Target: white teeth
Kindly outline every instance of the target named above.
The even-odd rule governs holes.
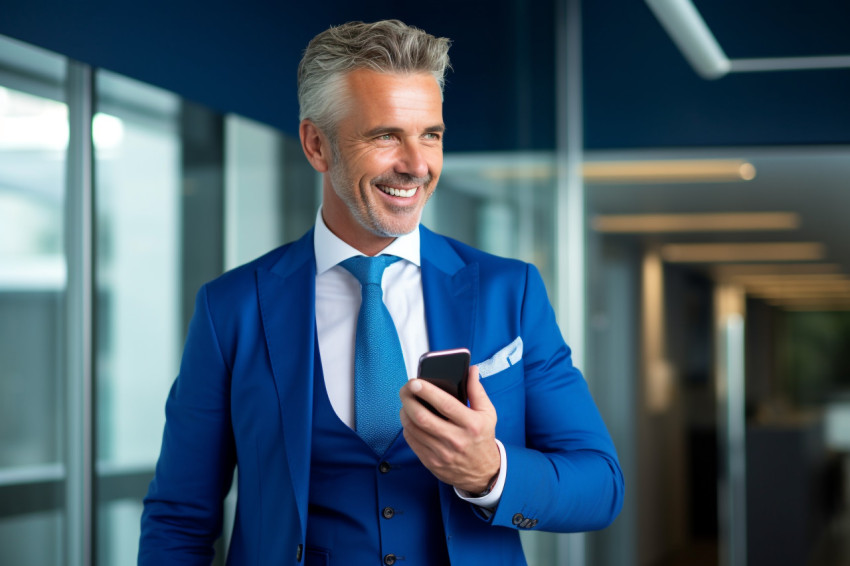
[[[418,189],[418,187],[406,190],[397,189],[381,185],[377,186],[384,192],[390,195],[398,197],[411,197],[415,194]]]

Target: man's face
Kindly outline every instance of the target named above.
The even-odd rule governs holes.
[[[443,129],[441,92],[435,78],[428,73],[406,74],[386,74],[360,69],[347,74],[348,113],[338,123],[335,137],[336,145],[324,183],[323,216],[330,229],[346,242],[367,253],[379,251],[393,238],[410,232],[417,227],[424,205],[435,189],[442,167],[442,143]]]

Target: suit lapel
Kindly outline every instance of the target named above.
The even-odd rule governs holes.
[[[467,264],[443,238],[421,226],[422,285],[430,350],[437,350],[464,347],[474,350],[474,325],[477,314],[479,291],[479,272],[477,263]],[[450,521],[453,507],[461,501],[450,486],[440,483],[440,496],[443,521],[446,532],[450,532]]]
[[[281,422],[290,474],[303,530],[307,523],[308,491],[312,421],[313,378],[315,354],[315,261],[312,230],[292,244],[270,270],[260,269],[257,274],[259,302],[276,390],[281,410]]]
[[[438,350],[461,347],[466,347],[472,349],[474,336],[474,322],[476,318],[478,302],[478,263],[466,264],[448,244],[445,239],[421,226],[422,286],[430,350]]]

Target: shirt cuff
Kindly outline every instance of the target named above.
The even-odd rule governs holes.
[[[493,488],[490,492],[483,496],[477,497],[464,490],[454,488],[455,492],[460,498],[477,506],[491,511],[496,508],[501,498],[504,487],[507,469],[507,461],[506,452],[503,444],[498,439],[494,439],[500,452],[500,468],[499,473]]]

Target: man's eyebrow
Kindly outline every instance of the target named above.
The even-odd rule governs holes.
[[[387,134],[403,133],[403,128],[388,126],[379,126],[365,132],[363,136],[369,138]],[[428,133],[442,133],[446,129],[444,124],[438,124],[425,128],[424,131]]]

